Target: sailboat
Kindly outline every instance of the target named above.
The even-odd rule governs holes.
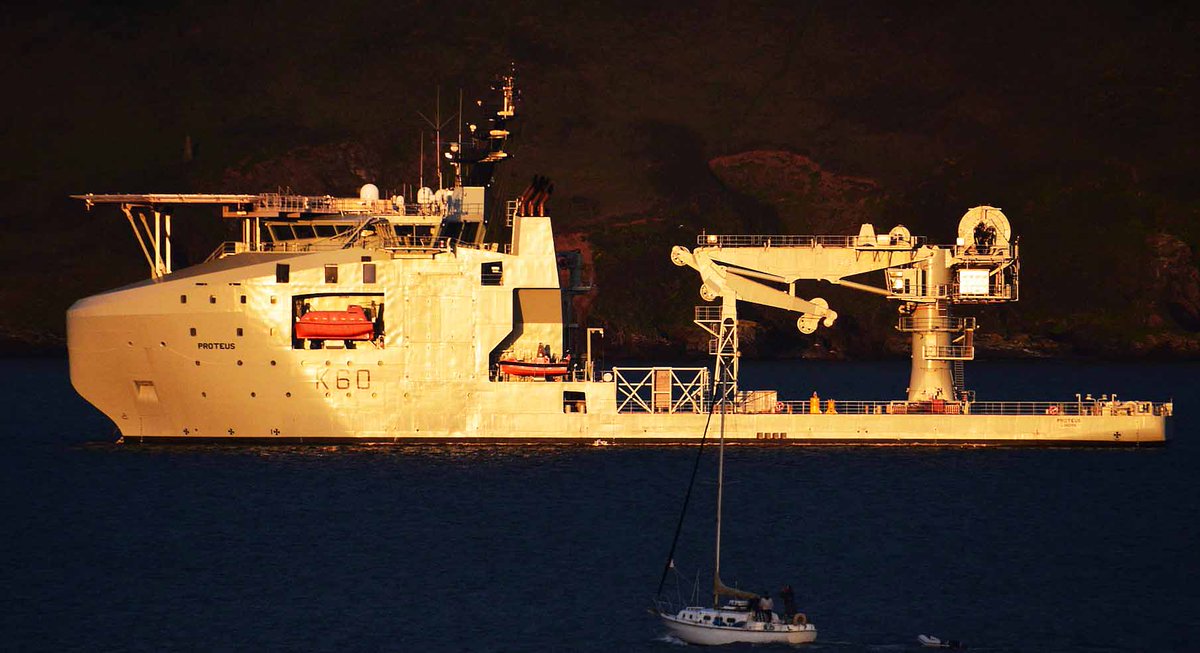
[[[789,620],[783,620],[771,610],[763,611],[757,610],[759,595],[724,585],[720,577],[721,549],[721,524],[724,472],[724,431],[727,400],[730,392],[728,367],[718,358],[717,369],[717,381],[720,387],[713,409],[719,412],[720,418],[717,477],[716,514],[715,524],[716,540],[713,579],[713,606],[686,606],[676,611],[668,604],[658,601],[655,611],[671,633],[684,642],[697,645],[720,645],[737,643],[798,645],[813,642],[817,636],[816,626],[808,622],[806,616],[798,613]],[[672,568],[675,546],[681,530],[678,526],[659,588],[660,595],[668,570]],[[692,478],[684,504],[684,514],[694,484],[696,466]],[[697,456],[697,468],[704,441],[702,437],[701,450]]]

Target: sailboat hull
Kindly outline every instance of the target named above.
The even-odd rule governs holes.
[[[734,625],[713,625],[712,620],[724,618],[725,612],[708,609],[697,610],[692,608],[681,611],[679,615],[660,613],[661,618],[672,634],[685,642],[695,645],[722,645],[738,643],[763,644],[784,644],[797,645],[813,642],[817,636],[817,628],[811,624],[765,623],[745,620],[746,613],[742,613]],[[715,618],[705,622],[700,615],[707,614]]]

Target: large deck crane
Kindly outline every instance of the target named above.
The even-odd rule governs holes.
[[[822,281],[884,296],[900,303],[897,330],[912,335],[912,367],[908,396],[909,402],[971,399],[963,386],[962,362],[974,359],[975,318],[954,316],[952,308],[955,304],[991,304],[1018,300],[1019,261],[1017,244],[1006,216],[996,207],[982,206],[969,209],[960,221],[954,245],[929,245],[925,237],[913,237],[905,226],[897,226],[886,233],[877,233],[872,224],[863,224],[857,236],[732,235],[701,234],[693,251],[677,245],[670,256],[675,264],[694,268],[701,276],[700,295],[707,301],[720,300],[719,306],[697,306],[696,323],[712,335],[710,351],[716,358],[718,373],[733,381],[727,392],[736,393],[737,365],[737,301],[741,301],[798,312],[797,326],[802,333],[811,334],[821,325],[832,327],[838,315],[823,298],[805,299],[796,295],[798,281]],[[870,273],[882,273],[882,286],[851,280]]]

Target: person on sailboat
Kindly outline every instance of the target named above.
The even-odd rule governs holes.
[[[781,592],[781,597],[783,601],[784,609],[784,619],[790,623],[796,613],[796,607],[794,590],[790,584],[785,584]]]
[[[758,602],[759,614],[758,619],[766,623],[773,623],[773,616],[772,612],[773,608],[773,602],[768,593],[764,591]]]

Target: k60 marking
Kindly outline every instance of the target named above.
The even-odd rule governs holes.
[[[371,379],[370,370],[364,369],[357,370],[324,368],[315,373],[315,385],[317,389],[327,390],[331,389],[346,390],[353,388],[360,390],[368,390],[371,386]]]

